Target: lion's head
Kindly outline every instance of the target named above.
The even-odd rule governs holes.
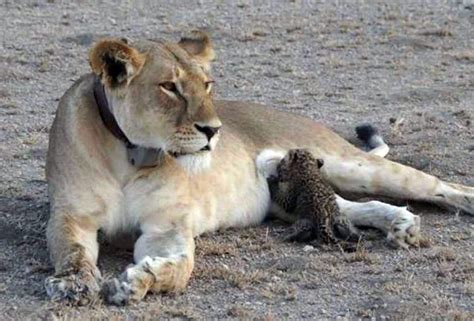
[[[221,122],[215,112],[212,95],[212,79],[209,74],[209,66],[214,54],[210,38],[204,33],[195,30],[189,37],[184,38],[178,43],[168,43],[151,41],[130,43],[126,40],[108,39],[100,41],[90,50],[89,59],[92,70],[102,81],[113,114],[122,130],[133,144],[151,148],[159,148],[176,157],[188,155],[209,154],[214,148],[218,139]]]

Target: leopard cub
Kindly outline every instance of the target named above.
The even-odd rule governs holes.
[[[272,201],[294,220],[293,231],[286,239],[290,241],[305,242],[317,239],[327,243],[336,243],[342,240],[356,239],[357,232],[347,218],[341,214],[337,205],[334,190],[324,180],[320,174],[320,169],[324,164],[323,159],[317,159],[308,151],[304,149],[294,149],[289,151],[277,166],[277,176],[272,176],[268,179]]]

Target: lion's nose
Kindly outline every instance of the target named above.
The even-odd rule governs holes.
[[[217,127],[205,126],[201,126],[197,124],[194,125],[197,130],[205,134],[208,140],[210,140],[219,130],[221,126]]]

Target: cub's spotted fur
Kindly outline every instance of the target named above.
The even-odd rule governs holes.
[[[319,169],[324,165],[323,160],[314,158],[309,151],[302,149],[294,149],[289,151],[277,166],[277,177],[269,177],[269,183],[272,200],[286,212],[295,217],[296,221],[293,226],[294,230],[286,240],[302,242],[319,239],[326,243],[335,243],[342,239],[346,240],[355,236],[356,232],[346,217],[341,214],[337,205],[334,190],[322,179]]]

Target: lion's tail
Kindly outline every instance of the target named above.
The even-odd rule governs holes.
[[[388,154],[389,150],[389,146],[385,142],[382,137],[379,133],[376,127],[370,124],[363,124],[356,127],[356,131],[357,137],[367,146],[369,153],[380,156],[380,157],[384,157]]]

